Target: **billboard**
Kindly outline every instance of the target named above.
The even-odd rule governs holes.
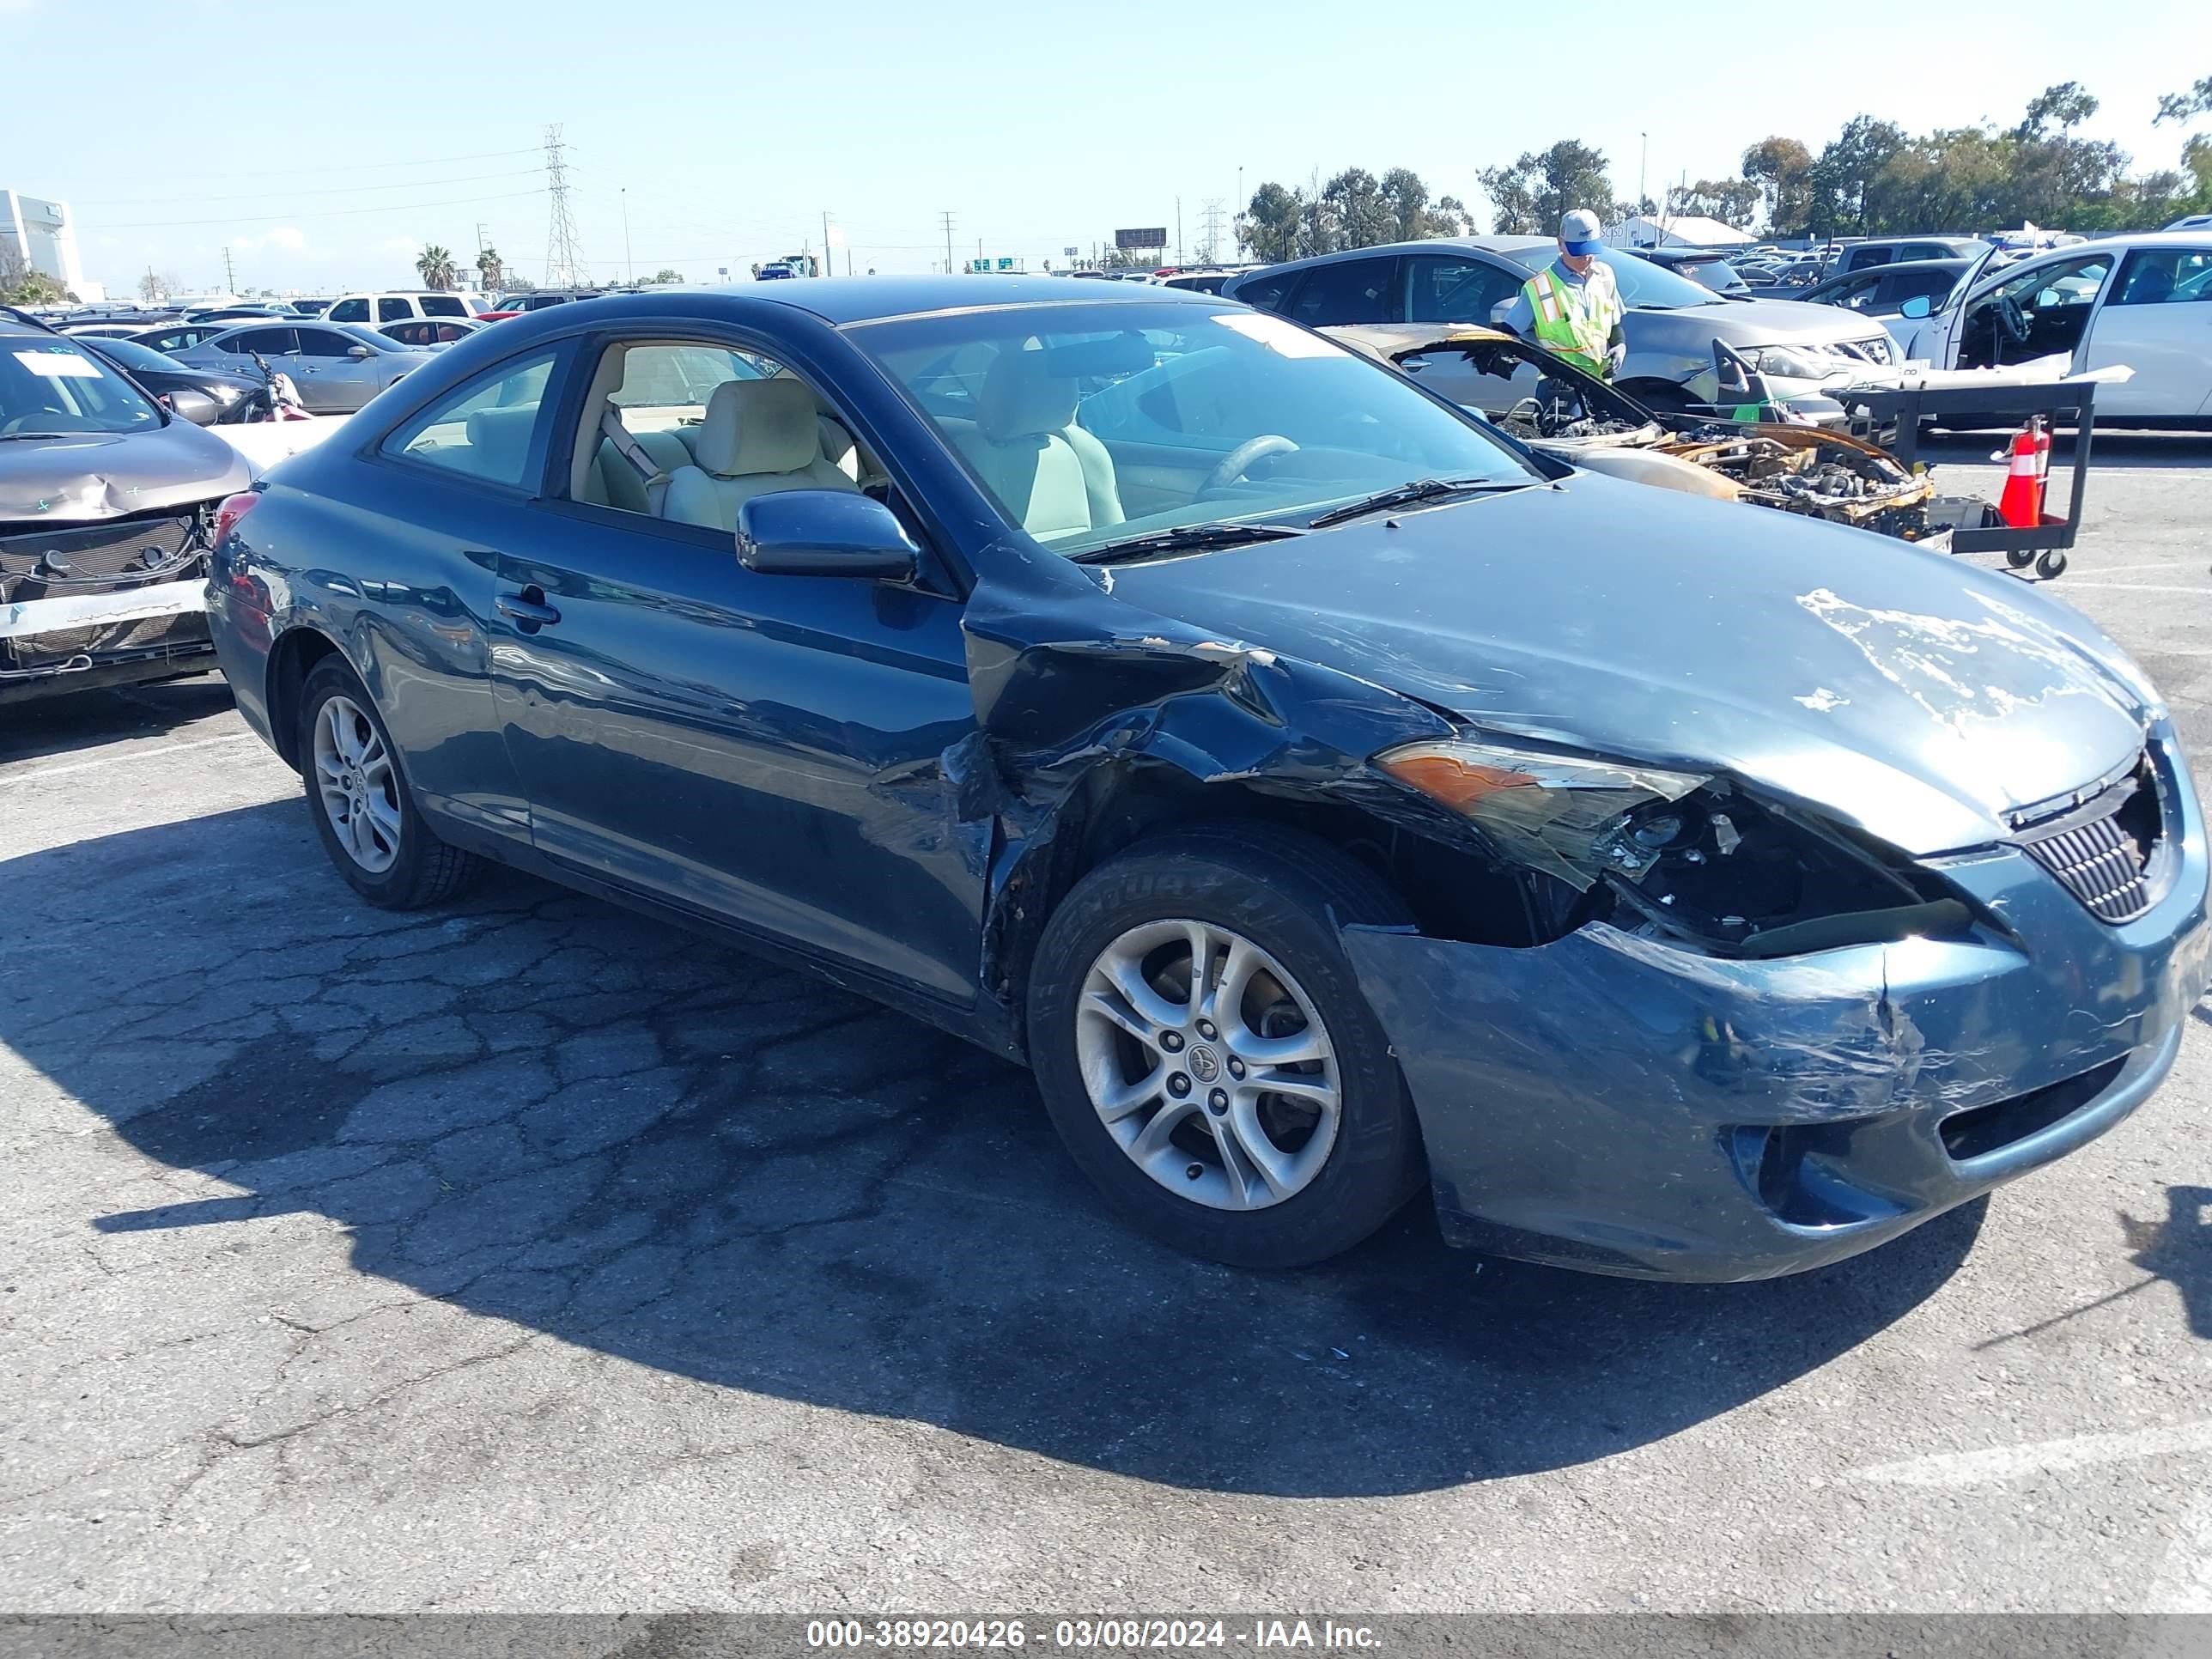
[[[1115,246],[1120,250],[1143,250],[1164,248],[1166,245],[1166,229],[1163,227],[1117,229],[1115,233]]]

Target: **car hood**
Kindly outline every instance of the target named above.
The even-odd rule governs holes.
[[[246,489],[251,477],[239,452],[219,438],[183,420],[173,419],[162,427],[130,434],[82,434],[52,439],[15,439],[0,443],[0,528],[52,522],[91,522],[198,502]]]
[[[1874,338],[1882,331],[1871,319],[1835,307],[1778,299],[1752,299],[1656,312],[1639,310],[1634,316],[1678,319],[1707,339],[1718,338],[1735,345],[1778,344],[1796,342],[1847,342]]]
[[[2098,781],[2141,749],[2156,698],[2139,671],[2083,617],[2015,580],[1862,531],[1577,474],[1562,483],[1353,524],[1302,538],[1112,569],[1114,597],[1243,642],[1309,659],[1418,698],[1492,734],[1691,770],[1721,770],[1801,800],[1915,854],[1988,844],[2009,832],[2008,815]]]

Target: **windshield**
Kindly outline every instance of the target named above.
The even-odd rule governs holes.
[[[185,373],[184,366],[157,350],[129,340],[111,339],[102,341],[96,353],[129,370],[158,373]]]
[[[1320,509],[1427,477],[1525,484],[1541,477],[1498,438],[1364,358],[1268,313],[1171,302],[1066,303],[944,313],[848,325],[848,332],[928,418],[1008,519],[1058,552],[1072,556],[1158,531],[1247,520],[1307,521]]]
[[[162,423],[159,411],[121,377],[72,343],[19,336],[0,340],[0,438],[37,433],[125,433],[156,428]]]
[[[1608,248],[1601,250],[1596,257],[1613,271],[1624,305],[1631,308],[1668,309],[1723,303],[1711,290],[1638,256]],[[1503,255],[1532,271],[1542,269],[1559,255],[1556,247],[1540,245],[1510,251]]]
[[[1725,293],[1743,291],[1748,287],[1740,272],[1724,259],[1681,261],[1674,268],[1678,274],[1686,276],[1699,285],[1716,292]]]

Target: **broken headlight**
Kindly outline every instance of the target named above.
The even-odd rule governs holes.
[[[1848,364],[1814,347],[1800,345],[1774,345],[1750,349],[1741,353],[1761,374],[1788,379],[1820,380],[1848,370]]]
[[[1725,778],[1485,744],[1455,742],[1411,745],[1376,757],[1382,771],[1468,817],[1506,861],[1565,884],[1582,897],[1572,909],[1573,924],[1602,919],[1625,930],[1736,956],[1771,957],[1960,930],[1971,918],[1967,908],[1923,872],[1889,861],[1835,829],[1754,799]]]

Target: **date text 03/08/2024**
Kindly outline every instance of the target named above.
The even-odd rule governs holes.
[[[1170,1650],[1243,1647],[1260,1650],[1316,1649],[1372,1651],[1380,1646],[1376,1633],[1369,1626],[1339,1623],[1330,1619],[1176,1619],[1126,1617],[1039,1620],[1035,1629],[1024,1619],[833,1619],[809,1620],[805,1644],[814,1650],[860,1650],[1022,1649],[1032,1644],[1073,1651]]]

